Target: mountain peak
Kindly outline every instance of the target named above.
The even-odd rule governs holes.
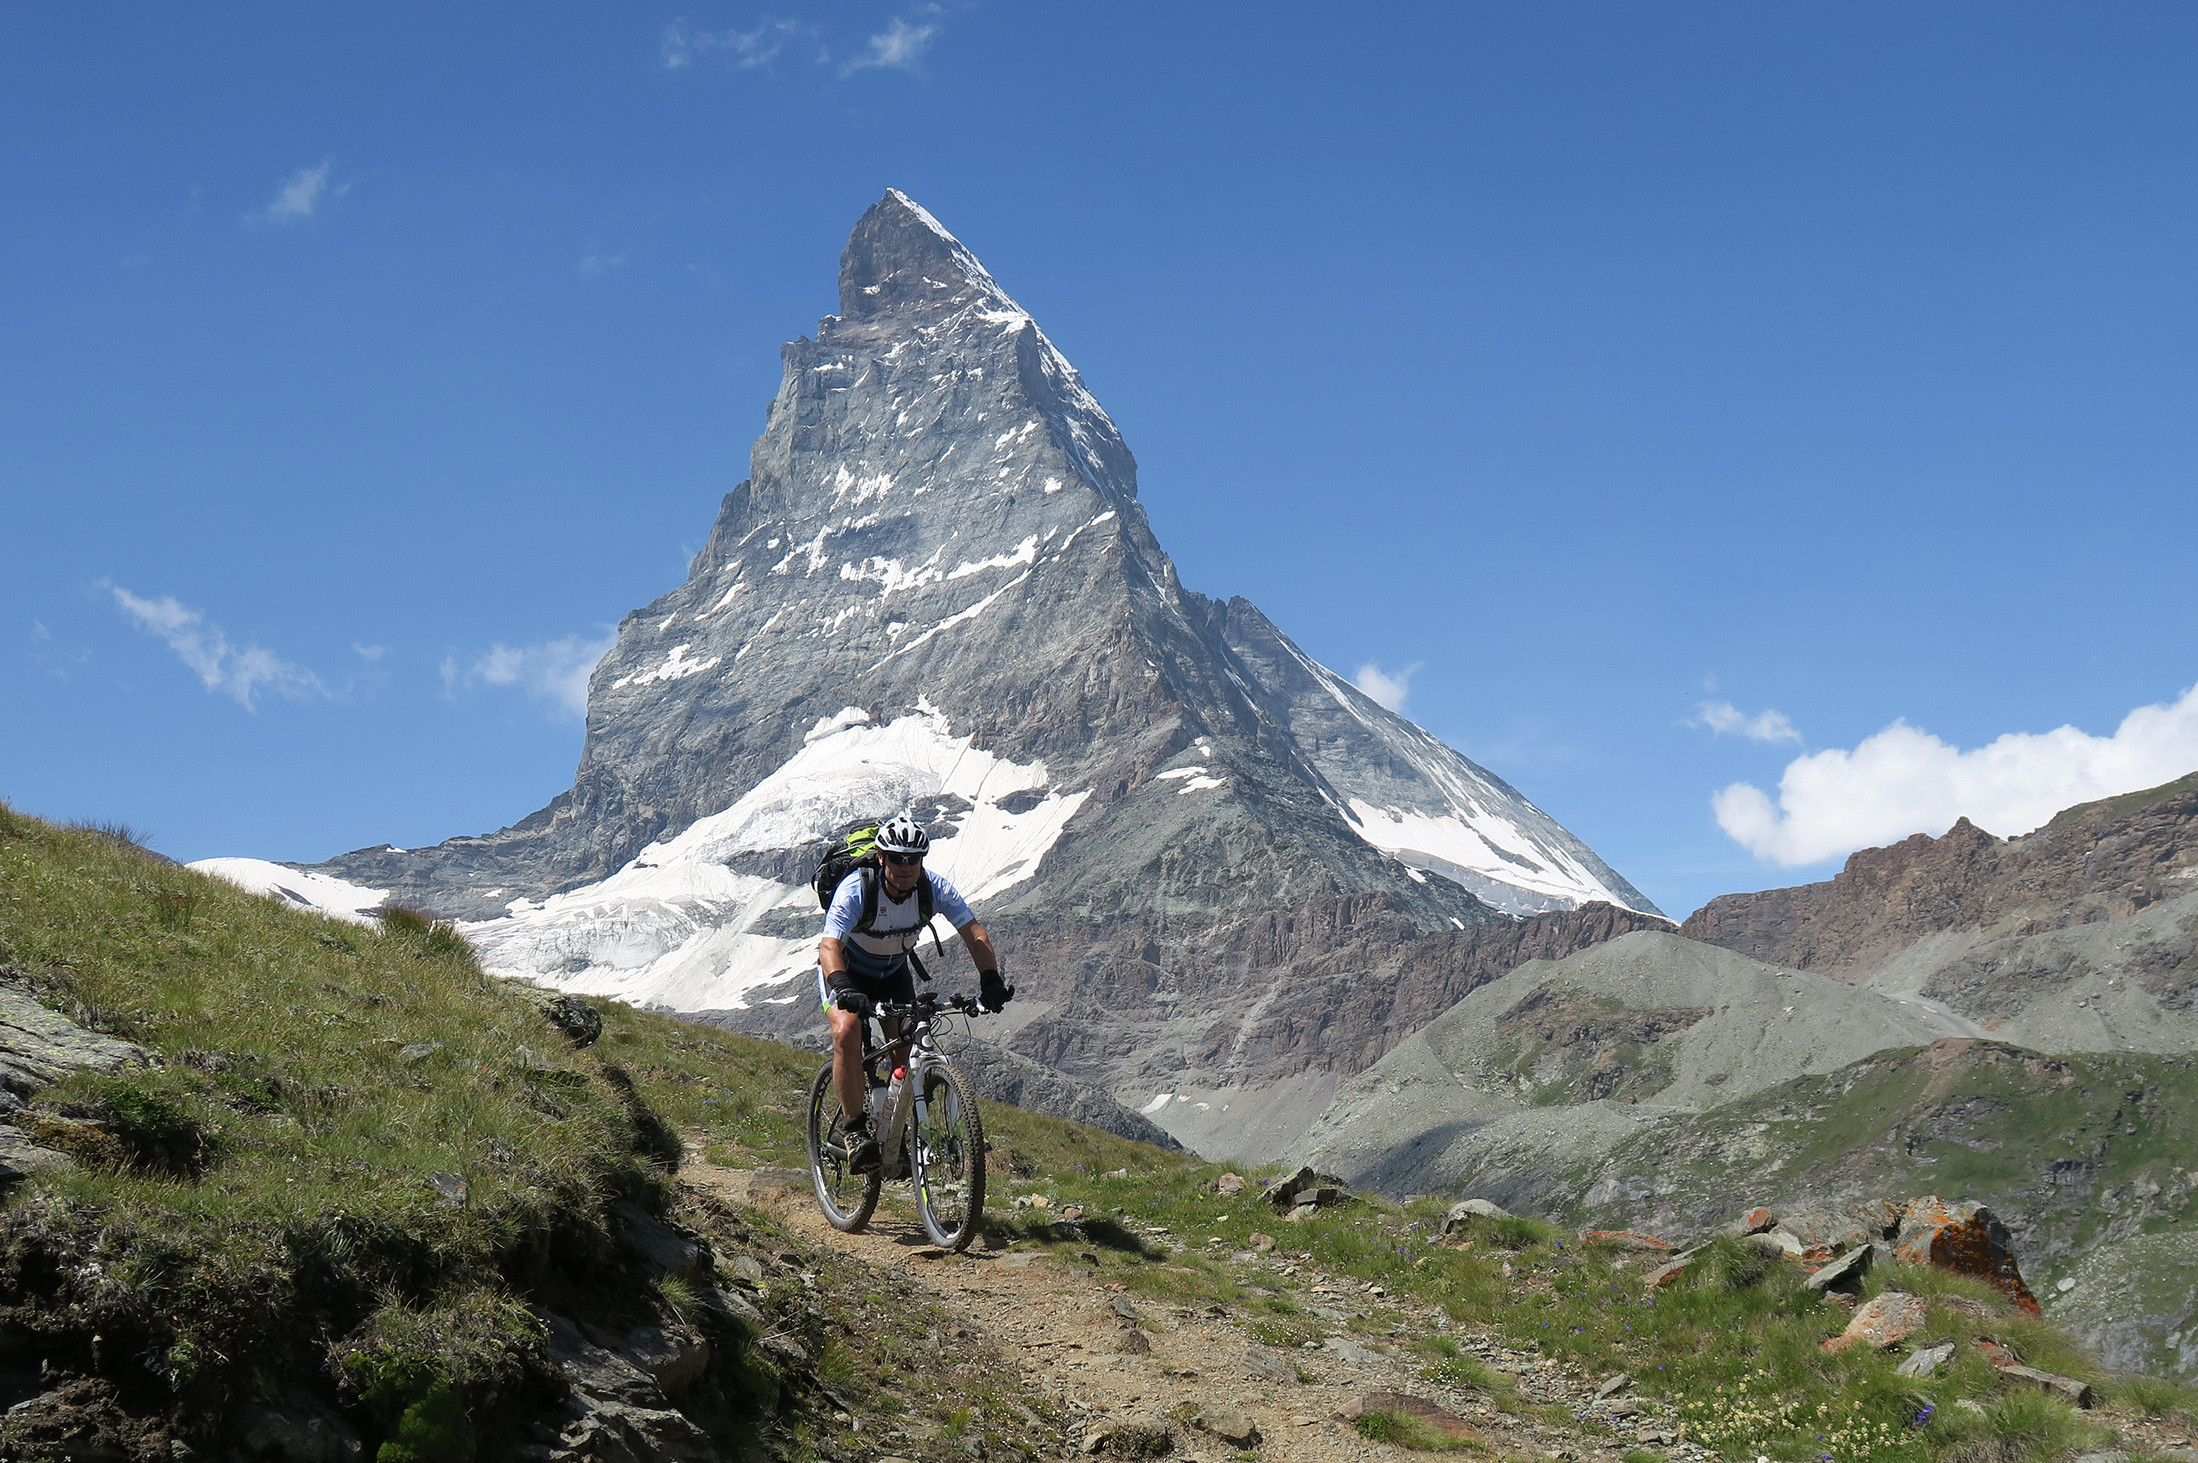
[[[1020,311],[972,253],[929,212],[897,189],[891,189],[856,223],[841,257],[839,284],[842,318],[853,322],[910,309],[931,309],[988,303]]]

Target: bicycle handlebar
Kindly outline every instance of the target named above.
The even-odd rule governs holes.
[[[900,1017],[909,1016],[924,1018],[938,1015],[944,1009],[970,1016],[984,1014],[977,999],[966,994],[958,994],[942,1001],[937,992],[923,992],[914,1003],[877,1003],[874,1009],[879,1017]]]

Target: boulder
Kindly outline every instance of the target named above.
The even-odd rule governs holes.
[[[1225,1197],[1232,1197],[1242,1193],[1247,1184],[1241,1175],[1233,1173],[1224,1173],[1216,1182],[1215,1190],[1218,1195]]]
[[[1731,1238],[1741,1238],[1771,1230],[1777,1222],[1776,1216],[1771,1209],[1759,1206],[1748,1210],[1721,1228],[1720,1235]]]
[[[2098,1397],[2089,1385],[2078,1380],[2022,1365],[1999,1367],[1999,1375],[2010,1382],[2032,1386],[2064,1400],[2079,1408],[2090,1409],[2097,1405]]]
[[[668,1397],[676,1397],[700,1380],[709,1366],[710,1344],[692,1327],[675,1322],[669,1325],[648,1324],[632,1328],[613,1348],[653,1378]]]
[[[1751,1247],[1771,1253],[1798,1259],[1802,1257],[1804,1248],[1798,1239],[1789,1232],[1781,1230],[1751,1232],[1741,1237],[1741,1242]]]
[[[363,1439],[334,1408],[296,1386],[286,1388],[277,1400],[247,1403],[239,1418],[238,1439],[251,1456],[272,1456],[298,1463],[357,1463],[366,1456]]]
[[[1951,1358],[1956,1348],[1951,1342],[1918,1350],[1902,1361],[1896,1369],[1896,1374],[1905,1378],[1926,1379],[1936,1374]]]
[[[1836,1353],[1860,1346],[1881,1350],[1898,1344],[1922,1329],[1927,1319],[1927,1308],[1922,1298],[1903,1292],[1887,1291],[1860,1307],[1852,1317],[1843,1333],[1824,1342],[1823,1350]]]
[[[1906,1263],[1927,1265],[1984,1280],[2007,1295],[2018,1306],[2032,1314],[2041,1313],[2039,1304],[2024,1282],[2013,1252],[2011,1234],[1986,1206],[1970,1202],[1950,1203],[1933,1196],[1911,1201],[1904,1210],[1894,1242],[1895,1256]]]
[[[147,1053],[135,1044],[89,1030],[37,1001],[34,987],[10,967],[0,967],[0,1086],[19,1097],[27,1097],[78,1070],[109,1072],[146,1063]]]
[[[1442,1230],[1446,1234],[1464,1226],[1474,1218],[1493,1220],[1510,1219],[1516,1217],[1496,1204],[1484,1199],[1473,1198],[1464,1200],[1452,1206],[1446,1215]]]
[[[1806,1253],[1821,1251],[1825,1258],[1838,1257],[1860,1247],[1888,1244],[1896,1233],[1905,1204],[1886,1200],[1842,1208],[1806,1205],[1787,1210],[1780,1217],[1779,1226],[1798,1237]]]
[[[1664,1264],[1644,1275],[1644,1283],[1654,1289],[1674,1283],[1706,1247],[1698,1245],[1680,1252]]]
[[[1594,1401],[1602,1402],[1627,1390],[1631,1384],[1629,1373],[1620,1372],[1609,1377],[1599,1386],[1594,1394]]]
[[[1267,1200],[1278,1209],[1286,1210],[1298,1204],[1302,1193],[1324,1187],[1340,1191],[1346,1187],[1344,1180],[1333,1175],[1320,1173],[1309,1167],[1302,1167],[1294,1175],[1272,1186],[1267,1193]]]
[[[1191,1426],[1237,1448],[1248,1449],[1258,1447],[1263,1437],[1258,1427],[1248,1416],[1239,1411],[1225,1409],[1201,1410],[1192,1417]]]
[[[1876,1252],[1873,1246],[1863,1245],[1818,1267],[1803,1283],[1803,1289],[1811,1291],[1853,1294],[1858,1293],[1870,1269]]]
[[[649,1266],[683,1279],[700,1278],[708,1262],[702,1247],[628,1199],[613,1205],[612,1214],[622,1225],[618,1238],[622,1247]]]

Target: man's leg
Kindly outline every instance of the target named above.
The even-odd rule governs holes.
[[[861,1066],[862,1044],[862,1018],[835,1005],[829,1009],[828,1018],[834,1053],[834,1081],[843,1112],[850,1121],[866,1115],[867,1082]]]

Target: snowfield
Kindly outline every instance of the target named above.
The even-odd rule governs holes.
[[[813,848],[850,822],[948,795],[971,804],[949,818],[954,833],[935,842],[930,863],[976,905],[1030,878],[1090,793],[1051,791],[1044,763],[1016,764],[971,746],[972,737],[954,737],[943,715],[927,707],[882,726],[872,726],[856,707],[818,722],[802,749],[725,811],[698,821],[672,840],[650,845],[611,878],[541,901],[515,901],[508,916],[461,926],[492,973],[529,979],[571,991],[681,1010],[739,1009],[757,992],[812,967],[822,918],[811,889],[726,867],[743,854]],[[1017,793],[1043,794],[1022,812],[1008,812],[999,803]]]

